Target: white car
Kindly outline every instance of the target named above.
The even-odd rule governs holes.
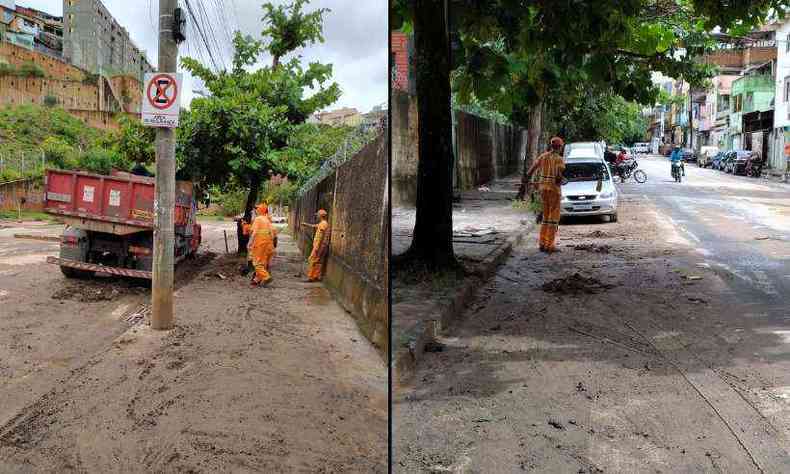
[[[651,144],[642,142],[640,143],[634,143],[634,144],[632,148],[634,153],[639,153],[646,154],[650,152],[650,145]]]
[[[601,142],[573,142],[565,145],[564,150],[564,157],[565,159],[582,156],[597,156],[603,159],[605,148]]]
[[[564,176],[567,181],[562,187],[561,217],[579,216],[608,216],[610,222],[617,222],[618,194],[609,165],[602,159],[589,155],[585,157],[575,157],[566,159]]]

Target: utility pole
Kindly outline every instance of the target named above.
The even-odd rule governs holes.
[[[175,131],[170,128],[157,128],[156,137],[156,183],[154,240],[152,282],[152,308],[151,325],[152,329],[166,330],[172,328],[174,324],[173,282],[174,278],[174,218],[175,192]],[[159,72],[176,72],[177,67],[178,47],[173,35],[174,13],[177,7],[177,0],[159,0],[159,37],[158,68]]]
[[[691,84],[689,84],[689,109],[688,113],[689,127],[689,149],[693,151],[694,148],[693,145],[693,96]]]

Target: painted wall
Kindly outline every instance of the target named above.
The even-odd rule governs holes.
[[[774,92],[775,96],[774,128],[790,127],[790,109],[788,100],[785,97],[785,82],[790,83],[790,48],[790,22],[786,22],[780,26],[776,33],[778,39],[776,76]]]

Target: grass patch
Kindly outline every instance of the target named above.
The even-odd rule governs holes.
[[[539,198],[534,199],[536,200],[523,200],[525,201],[517,200],[513,200],[512,205],[513,209],[526,212],[530,212],[536,214],[542,212],[542,204]]]
[[[52,216],[43,212],[37,211],[29,211],[23,210],[21,213],[21,220],[26,221],[49,222],[55,222],[55,218]],[[0,210],[0,220],[13,220],[15,221],[19,219],[20,215],[17,211],[9,210]]]

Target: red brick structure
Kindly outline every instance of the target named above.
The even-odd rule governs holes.
[[[391,75],[392,87],[394,89],[409,92],[409,67],[410,63],[409,52],[409,45],[412,37],[401,32],[391,32],[392,76]]]

